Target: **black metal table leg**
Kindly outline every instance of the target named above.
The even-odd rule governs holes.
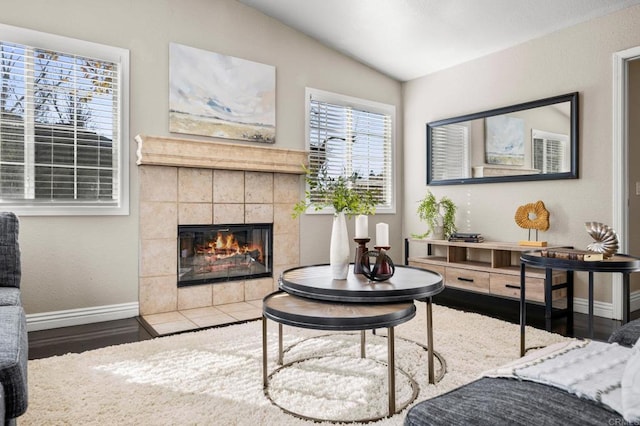
[[[550,268],[545,268],[545,285],[544,289],[545,307],[545,331],[551,331],[552,327],[552,314],[553,300],[552,296],[553,276],[553,270]]]
[[[525,288],[525,263],[521,263],[521,274],[520,297],[520,356],[525,356],[525,337],[526,315]]]
[[[630,321],[630,273],[623,273],[623,316],[622,323],[625,324]]]
[[[267,369],[267,319],[263,314],[262,319],[262,358],[263,364],[262,362],[263,378],[263,388],[266,388],[267,384],[267,376],[268,378]]]
[[[588,333],[589,337],[593,339],[593,327],[594,305],[594,283],[593,272],[589,271],[588,276]]]
[[[427,333],[428,367],[428,379],[430,384],[435,384],[434,352],[433,332],[432,309],[432,298],[430,297],[426,299],[426,313]]]
[[[278,365],[283,365],[283,339],[282,335],[283,327],[281,323],[279,323],[278,326]]]
[[[387,340],[388,346],[388,382],[389,416],[390,417],[395,414],[396,410],[395,397],[395,344],[394,327],[388,327],[388,336]]]
[[[567,290],[567,335],[573,337],[574,333],[574,305],[573,301],[574,297],[574,271],[566,271],[567,287],[566,292]]]

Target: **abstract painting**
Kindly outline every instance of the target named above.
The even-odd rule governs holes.
[[[169,104],[169,130],[172,132],[266,143],[275,143],[275,67],[243,59],[177,44],[170,43]]]
[[[490,164],[511,165],[524,165],[524,119],[512,117],[505,115],[498,115],[486,118],[486,136],[485,147],[486,163]]]

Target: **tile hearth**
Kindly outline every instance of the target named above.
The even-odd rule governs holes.
[[[182,310],[142,316],[143,320],[149,325],[158,336],[188,331],[193,331],[205,328],[226,325],[251,320],[259,319],[262,315],[262,299],[247,301],[200,308]]]

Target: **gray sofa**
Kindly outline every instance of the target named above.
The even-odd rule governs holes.
[[[15,424],[15,419],[26,411],[28,398],[27,379],[28,347],[28,338],[25,313],[21,303],[20,292],[21,271],[20,252],[18,240],[19,228],[18,218],[11,212],[0,212],[0,385],[0,413],[6,425]]]
[[[507,378],[482,378],[444,394],[414,405],[408,412],[404,422],[405,426],[446,425],[476,425],[480,426],[513,425],[574,425],[578,426],[593,425],[628,425],[619,414],[603,406],[589,400],[583,399],[557,388],[533,382],[516,380]],[[640,338],[640,319],[626,324],[611,335],[608,341],[631,347]]]

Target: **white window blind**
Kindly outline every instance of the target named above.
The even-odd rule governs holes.
[[[127,214],[128,210],[123,191],[126,176],[125,149],[123,145],[122,62],[95,56],[89,56],[6,40],[0,27],[0,204],[24,214],[98,214]],[[48,36],[54,42],[60,42],[62,38],[35,32],[46,46]],[[30,35],[30,31],[25,30],[17,33]],[[15,36],[16,31],[8,31],[9,36]],[[115,57],[121,59],[120,48]]]
[[[436,126],[431,129],[431,179],[436,180],[457,179],[470,177],[470,173],[469,158],[470,154],[469,143],[469,130],[466,125],[449,124],[445,126]]]
[[[533,129],[532,134],[533,167],[543,173],[560,173],[569,171],[568,158],[569,141],[567,135],[557,134]]]
[[[353,173],[357,173],[356,189],[371,190],[376,194],[377,203],[376,212],[381,213],[394,211],[393,177],[393,124],[394,110],[393,106],[374,104],[366,101],[318,91],[310,91],[308,99],[308,130],[309,166],[313,176],[324,170],[330,177],[349,176]],[[311,202],[318,201],[311,192]]]

